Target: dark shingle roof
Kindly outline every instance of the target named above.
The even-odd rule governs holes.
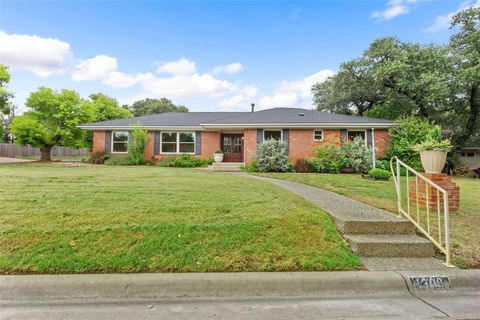
[[[306,125],[310,124],[323,125],[337,124],[346,125],[359,125],[376,124],[385,126],[391,125],[394,121],[382,119],[337,114],[297,108],[274,108],[255,112],[196,112],[180,113],[174,112],[150,115],[132,118],[128,118],[83,124],[78,127],[93,129],[98,128],[127,127],[139,122],[146,127],[212,127],[224,125],[228,126],[243,125],[255,126],[256,125],[264,125],[283,124],[290,125],[301,124]]]
[[[294,124],[298,123],[307,124],[313,123],[318,124],[323,123],[327,124],[340,123],[345,124],[372,123],[384,124],[393,123],[393,121],[384,119],[354,116],[345,115],[298,108],[274,108],[255,112],[247,112],[242,114],[210,121],[206,124],[284,124]]]
[[[247,112],[188,112],[184,113],[174,112],[168,112],[170,113],[165,113],[142,116],[138,117],[104,121],[91,123],[86,123],[79,126],[82,127],[112,127],[116,126],[121,127],[127,127],[139,122],[144,126],[168,126],[172,127],[179,126],[190,126],[194,127],[206,122],[208,122],[227,117],[245,114]]]

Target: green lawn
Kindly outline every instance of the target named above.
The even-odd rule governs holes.
[[[328,215],[301,198],[271,184],[247,178],[192,169],[148,167],[125,167],[29,163],[14,165],[0,165],[0,273],[156,272],[255,271],[332,270],[354,270],[361,264],[340,236]]]
[[[476,179],[462,178],[456,178],[452,179],[460,186],[460,211],[450,213],[451,242],[454,263],[458,266],[468,268],[480,268],[480,234],[479,230],[480,222],[480,180]],[[393,181],[374,181],[362,178],[360,175],[330,174],[319,174],[272,173],[268,174],[258,174],[260,175],[303,183],[321,188],[341,194],[357,200],[392,212],[397,214],[397,198]]]

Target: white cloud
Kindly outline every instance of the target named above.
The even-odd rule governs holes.
[[[225,80],[219,80],[208,74],[200,74],[196,73],[191,75],[178,75],[168,78],[154,77],[146,81],[142,85],[144,90],[154,96],[158,97],[165,96],[174,98],[175,97],[217,97],[233,91],[236,89],[235,85]]]
[[[477,2],[469,1],[467,1],[460,4],[459,8],[455,11],[450,12],[443,15],[441,15],[437,16],[434,23],[429,27],[425,29],[425,31],[430,32],[436,32],[447,29],[450,27],[453,16],[460,11],[464,10],[471,7],[480,7],[480,0],[475,1]]]
[[[217,105],[220,110],[228,111],[235,110],[245,110],[250,107],[250,105],[253,101],[254,97],[257,95],[258,91],[254,86],[251,85],[244,87],[240,93],[229,98],[224,99],[218,102]]]
[[[7,65],[15,69],[20,69],[32,72],[39,76],[44,77],[64,72],[67,60],[72,56],[69,44],[60,40],[51,38],[44,38],[34,35],[26,35],[10,34],[0,31],[0,63]]]
[[[153,78],[152,73],[138,74],[127,74],[117,71],[118,65],[116,58],[105,55],[99,55],[93,58],[88,59],[76,65],[71,74],[71,78],[76,81],[99,81],[111,87],[118,88],[123,88],[130,87],[139,83]]]
[[[195,63],[186,59],[182,57],[182,58],[176,61],[173,61],[165,63],[161,65],[157,68],[157,72],[160,73],[168,73],[178,75],[187,75],[195,73],[196,69],[196,67]]]
[[[259,104],[259,108],[262,109],[274,107],[311,107],[312,103],[312,98],[311,89],[314,84],[322,82],[335,74],[332,70],[326,69],[327,70],[322,70],[316,73],[298,80],[292,81],[283,81],[278,84],[272,96],[265,96],[260,99]]]
[[[222,73],[233,74],[240,72],[243,68],[242,64],[238,62],[237,62],[226,65],[223,65],[215,67],[212,72],[214,74]]]
[[[371,17],[376,19],[379,21],[384,21],[392,19],[398,16],[407,14],[411,11],[411,7],[413,4],[423,0],[391,0],[386,3],[386,9],[380,11],[376,11],[371,14]]]

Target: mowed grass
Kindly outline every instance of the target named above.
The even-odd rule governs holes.
[[[453,262],[458,266],[464,268],[480,268],[480,180],[476,179],[454,177],[453,180],[460,188],[460,210],[457,212],[451,212],[449,216],[450,218],[451,241]],[[374,181],[362,178],[360,175],[344,174],[318,174],[273,173],[269,174],[258,174],[260,175],[302,183],[321,188],[347,196],[354,199],[391,212],[396,214],[398,212],[397,207],[397,197],[393,181]],[[405,185],[405,178],[402,179],[403,194],[406,194]],[[433,222],[434,217],[432,214],[431,218]]]
[[[29,164],[0,165],[0,273],[178,272],[336,270],[352,270],[358,268],[360,262],[341,237],[327,214],[299,197],[271,184],[243,177],[197,170],[153,167],[125,167],[27,163]]]

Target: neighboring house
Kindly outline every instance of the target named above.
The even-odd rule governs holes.
[[[476,169],[480,168],[480,147],[467,147],[463,149],[462,150],[460,154],[460,159],[466,164],[469,169]]]
[[[199,156],[203,158],[211,158],[218,149],[224,150],[224,162],[251,162],[255,157],[257,146],[267,139],[271,138],[286,141],[291,163],[297,163],[314,154],[316,147],[328,143],[340,144],[341,139],[352,139],[357,136],[361,136],[369,147],[375,147],[377,159],[385,154],[389,138],[388,129],[394,123],[389,120],[352,116],[295,108],[274,108],[255,112],[209,112],[167,113],[84,124],[78,127],[93,131],[93,152],[127,153],[128,130],[136,123],[140,123],[148,132],[150,140],[145,152],[147,159],[158,158],[185,153]]]

